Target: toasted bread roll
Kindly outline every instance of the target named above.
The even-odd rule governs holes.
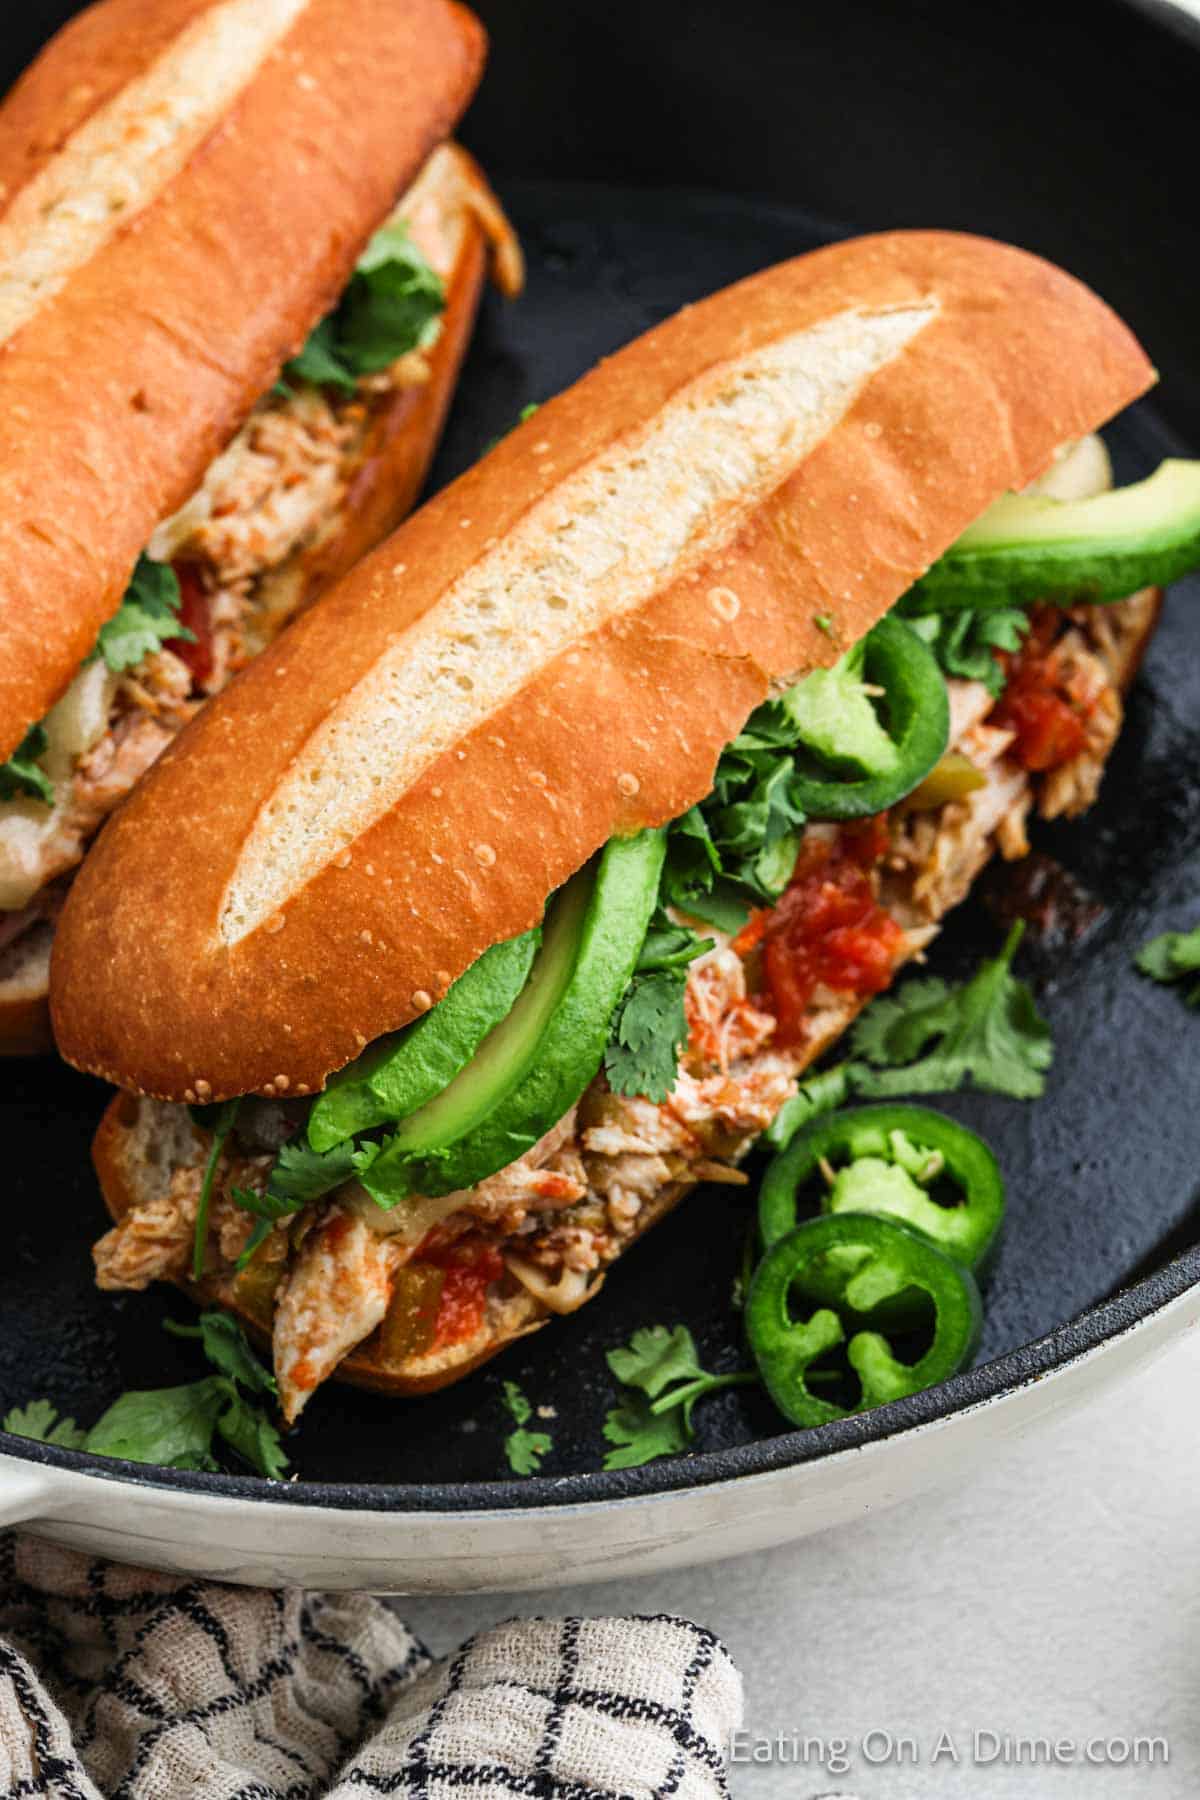
[[[520,253],[508,223],[474,160],[456,144],[445,144],[435,151],[398,209],[423,255],[445,286],[445,305],[436,339],[428,348],[404,359],[404,369],[375,380],[354,404],[366,419],[338,460],[336,484],[325,502],[319,528],[302,536],[296,548],[257,579],[242,627],[241,660],[255,653],[408,514],[425,480],[468,344],[487,267],[507,295],[518,291],[522,277]],[[0,910],[0,1054],[21,1056],[51,1047],[47,999],[50,940],[62,894],[30,877],[34,902],[26,923]],[[36,819],[55,873],[68,872],[85,848],[87,831],[61,843],[57,816],[41,808]],[[178,524],[155,535],[188,535],[190,507],[185,507]],[[6,865],[3,829],[0,825],[0,894]]]
[[[135,561],[158,524],[193,494],[205,471],[344,287],[364,243],[456,120],[476,84],[484,52],[482,30],[467,11],[445,0],[103,0],[52,42],[0,111],[0,628],[0,760],[60,697],[120,601]]]
[[[621,352],[540,411],[401,529],[191,727],[105,834],[66,907],[52,969],[56,1036],[67,1058],[126,1087],[167,1098],[310,1093],[368,1042],[424,1011],[486,947],[530,927],[552,892],[609,837],[677,816],[709,790],[717,756],[758,702],[855,641],[995,497],[1038,476],[1061,444],[1090,431],[1150,385],[1152,369],[1127,328],[1080,283],[1024,252],[967,236],[916,231],[846,242],[776,267],[692,307]]]

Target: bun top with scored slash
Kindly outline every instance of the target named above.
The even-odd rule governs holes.
[[[1060,445],[1093,429],[1149,386],[1154,374],[1135,340],[1109,309],[1074,279],[1023,252],[969,236],[913,231],[845,242],[771,269],[681,312],[548,403],[399,530],[192,724],[103,834],[61,917],[52,975],[55,1033],[67,1059],[124,1086],[174,1100],[311,1092],[371,1040],[425,1011],[486,947],[533,925],[550,893],[611,836],[674,818],[709,790],[717,757],[759,701],[853,643],[998,495],[1041,474]]]
[[[453,0],[101,0],[53,39],[0,109],[0,762],[60,697],[120,601],[136,560],[158,524],[193,494],[211,463],[344,287],[363,245],[461,114],[479,77],[485,46],[478,22]]]

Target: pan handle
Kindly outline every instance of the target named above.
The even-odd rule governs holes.
[[[14,1458],[0,1456],[0,1528],[32,1523],[44,1515],[52,1494],[52,1471],[25,1464]]]

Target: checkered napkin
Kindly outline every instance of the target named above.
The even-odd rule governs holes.
[[[385,1606],[368,1597],[241,1589],[120,1567],[9,1533],[0,1537],[0,1792],[10,1800],[46,1794],[60,1800],[319,1800],[358,1800],[371,1793],[423,1800],[615,1800],[710,1800],[727,1795],[725,1747],[741,1718],[741,1679],[712,1633],[669,1616],[512,1621],[480,1634],[437,1662]]]

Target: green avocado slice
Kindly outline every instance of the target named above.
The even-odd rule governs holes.
[[[1169,458],[1146,480],[1084,499],[1067,501],[1036,495],[1006,495],[992,505],[915,585],[903,603],[904,612],[936,611],[954,607],[1021,606],[1041,601],[1115,601],[1148,586],[1164,586],[1200,565],[1200,462]]]
[[[440,1094],[401,1123],[371,1162],[363,1157],[359,1178],[366,1191],[386,1209],[412,1195],[437,1196],[467,1188],[508,1165],[536,1143],[576,1102],[602,1063],[612,1017],[633,973],[656,902],[665,848],[665,831],[652,829],[629,839],[615,839],[555,896],[548,911],[541,946],[525,988],[507,1016],[485,1038],[472,1060]]]
[[[312,1148],[323,1153],[356,1134],[407,1118],[445,1089],[470,1060],[488,1033],[508,1014],[526,984],[541,937],[540,926],[488,949],[470,966],[436,1006],[402,1032],[382,1040],[333,1077],[310,1111],[307,1134]]]

